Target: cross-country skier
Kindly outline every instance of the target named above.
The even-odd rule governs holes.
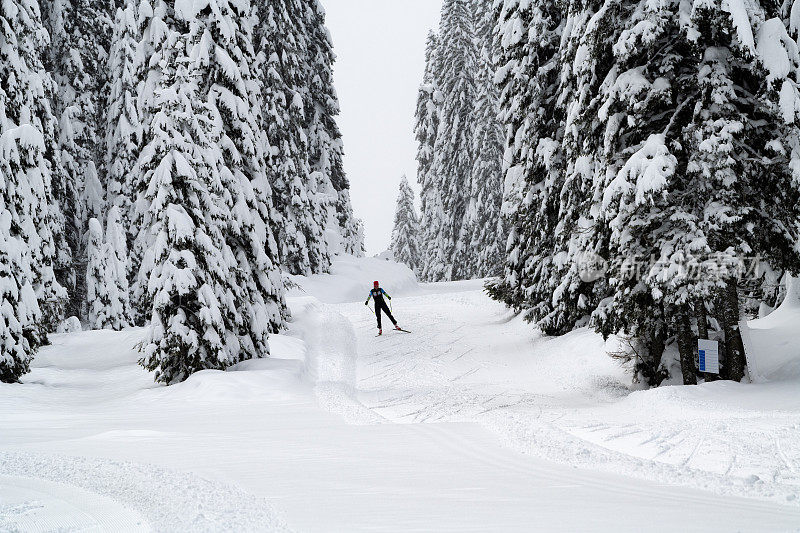
[[[381,311],[384,311],[394,325],[396,330],[402,331],[402,328],[399,327],[384,299],[384,296],[390,300],[391,300],[391,296],[382,289],[378,281],[374,281],[374,288],[370,291],[369,296],[365,303],[368,307],[370,298],[374,300],[375,312],[377,320],[377,326],[379,330],[378,335],[382,335],[381,315]]]

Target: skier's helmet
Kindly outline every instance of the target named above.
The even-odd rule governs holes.
[[[379,283],[378,281],[374,281],[374,287],[377,288],[378,288],[380,284]]]

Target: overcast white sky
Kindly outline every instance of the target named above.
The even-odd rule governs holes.
[[[335,81],[342,108],[339,124],[343,134],[345,150],[345,168],[351,183],[351,193],[356,214],[365,221],[367,254],[376,254],[388,248],[400,178],[405,173],[416,190],[416,146],[413,136],[413,127],[417,93],[424,69],[424,52],[428,31],[438,27],[442,0],[321,0],[327,14],[327,24],[333,38],[337,61],[335,67]]]

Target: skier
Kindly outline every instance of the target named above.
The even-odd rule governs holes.
[[[404,331],[398,325],[384,299],[385,295],[390,301],[392,297],[382,289],[378,281],[374,281],[374,288],[370,291],[369,296],[365,303],[368,307],[370,299],[374,299],[375,313],[377,320],[377,326],[379,330],[378,336],[382,335],[381,315],[381,311],[385,312],[398,331]]]

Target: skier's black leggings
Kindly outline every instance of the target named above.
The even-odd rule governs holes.
[[[385,312],[388,317],[396,327],[397,323],[385,301],[375,301],[375,313],[377,320],[378,329],[382,329],[381,320],[381,311]]]

